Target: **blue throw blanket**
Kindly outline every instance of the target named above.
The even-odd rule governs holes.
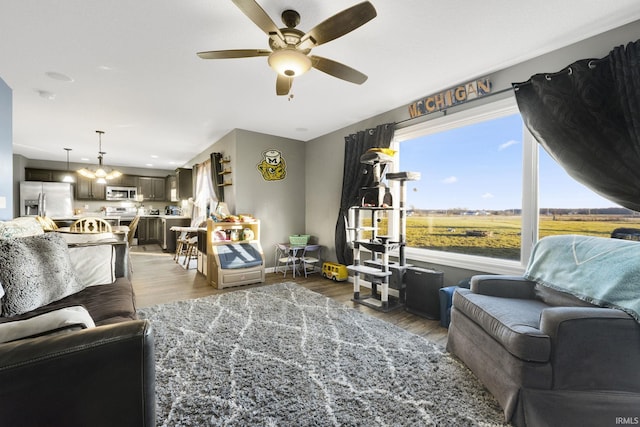
[[[535,246],[524,277],[545,286],[571,294],[583,300],[596,305],[623,310],[640,322],[640,242],[576,235],[562,235],[543,238]]]

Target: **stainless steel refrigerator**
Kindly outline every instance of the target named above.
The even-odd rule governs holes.
[[[27,181],[20,182],[20,216],[45,216],[53,218],[69,218],[73,216],[73,188],[70,183]]]

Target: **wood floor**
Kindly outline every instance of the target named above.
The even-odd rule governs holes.
[[[142,245],[132,247],[131,254],[133,272],[132,279],[138,307],[145,307],[168,302],[195,298],[254,287],[278,283],[284,280],[282,274],[267,273],[265,283],[219,290],[209,285],[205,277],[194,268],[186,270],[172,259],[172,254],[162,252],[158,245]],[[445,347],[447,336],[447,329],[440,326],[439,322],[423,318],[407,312],[402,308],[386,313],[377,311],[363,305],[352,302],[353,290],[351,282],[335,282],[323,278],[318,274],[312,274],[308,278],[296,277],[294,281],[289,273],[285,280],[291,281],[369,315],[380,318],[413,333],[424,337]]]

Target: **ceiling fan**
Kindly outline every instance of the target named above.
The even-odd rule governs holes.
[[[222,59],[267,56],[269,65],[278,73],[276,83],[276,95],[287,95],[291,89],[293,78],[303,74],[312,67],[337,78],[357,84],[363,84],[367,79],[366,75],[344,64],[322,57],[310,54],[312,48],[331,41],[352,31],[374,18],[377,14],[375,9],[369,1],[365,1],[342,11],[325,20],[306,33],[295,28],[300,21],[300,14],[293,10],[285,10],[281,15],[285,28],[279,28],[255,0],[232,0],[235,5],[261,29],[269,36],[269,46],[272,50],[252,49],[243,49],[197,52],[198,57],[205,59]]]

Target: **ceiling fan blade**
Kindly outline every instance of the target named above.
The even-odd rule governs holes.
[[[277,75],[276,86],[276,94],[279,96],[283,96],[288,94],[291,88],[293,82],[293,78],[284,76],[283,76],[279,74]]]
[[[329,42],[350,32],[361,26],[378,15],[374,7],[369,1],[365,1],[342,11],[322,22],[313,28],[302,37],[297,46],[302,49],[311,48]]]
[[[239,58],[267,56],[273,52],[267,50],[247,49],[238,49],[236,50],[230,50],[210,51],[198,52],[197,54],[200,58],[205,59],[218,59]]]
[[[309,55],[313,67],[334,77],[357,84],[363,84],[368,78],[368,76],[350,67],[338,62],[325,58],[313,55]]]
[[[283,35],[280,30],[274,22],[259,4],[254,0],[232,0],[235,5],[263,31],[273,39],[281,47],[286,46]]]

